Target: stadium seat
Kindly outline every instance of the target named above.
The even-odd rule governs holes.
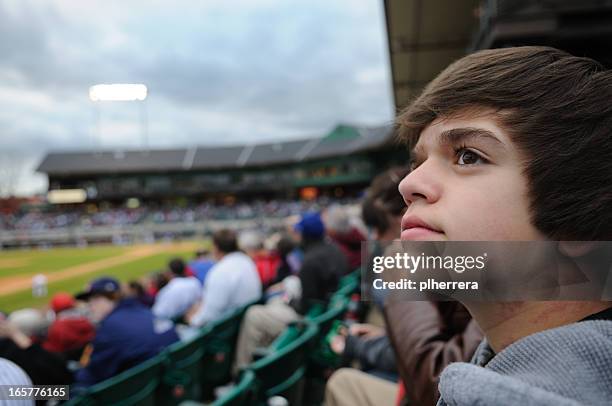
[[[358,291],[360,282],[361,274],[360,275],[361,270],[358,269],[348,274],[341,278],[339,282],[339,286],[338,290],[334,294],[334,296],[342,295],[347,297],[354,293]]]
[[[244,315],[248,307],[259,302],[257,301],[238,309],[224,318],[209,325],[211,332],[206,344],[206,350],[203,356],[202,361],[203,366],[201,378],[204,399],[211,399],[214,387],[225,384],[231,381],[231,370],[235,355],[236,345],[241,323]]]
[[[161,385],[159,393],[159,399],[161,404],[168,405],[178,404],[181,400],[187,399],[198,400],[202,399],[202,372],[204,368],[203,359],[212,335],[212,327],[204,327],[196,336],[189,340],[184,342],[178,342],[172,345],[165,350],[166,358],[165,362],[167,367],[163,379],[163,385]]]
[[[245,406],[256,405],[257,390],[255,374],[251,371],[245,371],[237,385],[230,390],[224,395],[213,403],[212,403],[207,406]],[[194,401],[185,401],[180,403],[180,406],[205,406],[205,404]]]
[[[272,345],[275,349],[270,354],[248,366],[246,370],[254,372],[258,389],[258,404],[265,405],[268,398],[275,396],[281,396],[287,399],[291,406],[302,406],[304,380],[306,368],[307,356],[313,345],[318,333],[318,327],[314,324],[308,322],[290,326]],[[291,340],[285,339],[287,335],[295,337],[296,329],[299,333],[296,338]]]
[[[72,406],[84,406],[97,405],[104,406],[108,405],[123,406],[152,406],[156,405],[156,393],[160,385],[165,357],[163,353],[146,361],[115,376],[93,386],[86,390],[84,394],[73,399],[65,404]]]
[[[242,375],[238,385],[228,393],[213,403],[212,406],[246,406],[255,404],[257,396],[257,384],[255,374],[251,371],[247,371]]]
[[[318,331],[313,349],[308,354],[306,377],[306,388],[304,401],[306,405],[319,405],[323,402],[325,383],[330,374],[340,366],[341,358],[331,351],[327,342],[327,336],[335,321],[343,319],[348,308],[350,299],[347,296],[335,294],[331,299],[327,311],[320,315],[311,319],[311,323],[317,325]]]

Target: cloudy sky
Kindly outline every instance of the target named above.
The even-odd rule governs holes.
[[[225,0],[161,1],[3,0],[0,6],[0,191],[10,189],[22,195],[46,190],[45,176],[34,174],[34,170],[46,152],[57,150],[87,150],[95,148],[140,148],[143,144],[141,133],[141,107],[138,103],[112,102],[93,104],[88,97],[89,86],[99,83],[145,83],[150,90],[146,103],[150,147],[233,144],[296,138],[323,134],[339,123],[377,125],[390,122],[393,112],[387,48],[382,0]]]

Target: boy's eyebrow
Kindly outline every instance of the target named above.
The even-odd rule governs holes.
[[[441,145],[454,145],[472,139],[483,139],[492,141],[504,147],[504,143],[489,130],[475,127],[466,127],[462,128],[455,128],[444,131],[438,136],[438,143]],[[421,144],[417,144],[411,151],[410,155],[415,162],[419,162],[425,159],[426,153]]]
[[[483,128],[471,127],[464,128],[454,128],[449,130],[443,131],[440,135],[438,140],[440,144],[456,144],[471,139],[483,139],[493,141],[503,146],[503,142],[492,132]]]

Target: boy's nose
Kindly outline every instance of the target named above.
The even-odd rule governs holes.
[[[422,200],[430,204],[434,203],[439,199],[441,191],[439,182],[435,181],[436,176],[427,161],[409,173],[400,183],[398,188],[407,206],[419,200]]]

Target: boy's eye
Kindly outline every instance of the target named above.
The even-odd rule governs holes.
[[[471,150],[464,148],[457,150],[456,155],[458,159],[457,163],[460,165],[473,165],[478,164],[485,163],[485,159],[483,158],[477,153]]]

